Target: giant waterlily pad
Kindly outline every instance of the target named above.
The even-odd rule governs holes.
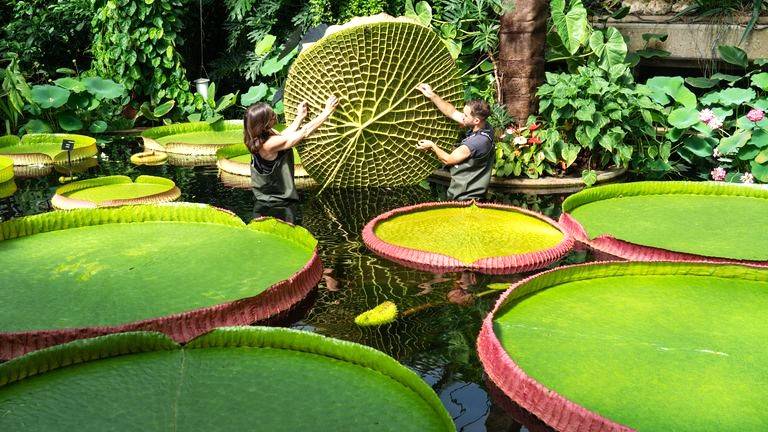
[[[309,101],[311,115],[319,113],[330,94],[341,97],[339,107],[318,130],[298,145],[306,171],[323,186],[386,186],[412,184],[424,179],[439,165],[435,156],[420,151],[415,147],[418,139],[431,139],[444,149],[450,149],[459,136],[456,124],[445,116],[415,88],[421,82],[431,83],[437,94],[458,106],[462,100],[462,85],[454,62],[446,46],[432,30],[406,18],[379,16],[352,20],[343,26],[331,26],[323,38],[300,53],[291,67],[285,88],[286,122],[293,122],[300,101]]]
[[[768,269],[731,264],[619,262],[574,266],[552,270],[520,282],[504,293],[483,323],[478,342],[479,356],[489,377],[510,398],[558,430],[565,431],[702,431],[706,430],[759,431],[768,429],[768,414],[763,407],[768,396],[768,326],[764,325],[768,306]]]
[[[89,208],[115,206],[130,204],[142,204],[174,201],[180,197],[181,193],[173,181],[166,178],[144,175],[138,177],[133,182],[129,177],[117,175],[84,180],[75,182],[59,187],[51,200],[53,207],[59,209]]]
[[[553,262],[570,250],[573,240],[561,231],[556,223],[542,215],[519,208],[505,205],[468,202],[446,202],[421,204],[392,210],[377,217],[367,224],[363,231],[363,239],[366,245],[376,253],[405,265],[436,272],[471,270],[493,274],[504,274],[531,270],[545,266]]]
[[[640,182],[602,186],[588,189],[571,196],[564,201],[560,222],[574,237],[596,249],[621,258],[636,260],[683,260],[742,261],[757,264],[768,264],[768,231],[764,227],[763,216],[768,214],[768,190],[753,187],[712,182]]]
[[[79,160],[95,156],[98,152],[95,139],[87,136],[72,134],[26,134],[17,142],[0,142],[0,154],[11,158],[16,166],[62,163],[67,162],[67,152],[61,150],[62,140],[67,139],[75,142],[74,148],[71,152],[71,160]]]
[[[114,430],[170,431],[251,430],[286,431],[453,431],[455,427],[436,394],[417,375],[388,356],[371,348],[310,333],[278,328],[220,328],[181,347],[161,334],[144,332],[117,334],[79,341],[30,354],[0,366],[0,427],[12,431],[63,430],[91,431]]]
[[[14,178],[13,160],[4,156],[0,156],[0,198],[5,198],[13,194],[17,190]]]
[[[165,332],[178,341],[185,341],[217,326],[248,324],[282,312],[305,297],[320,279],[322,267],[316,252],[316,240],[304,229],[272,219],[256,219],[247,225],[234,215],[208,206],[193,204],[162,204],[60,211],[14,219],[0,224],[0,308],[0,358],[9,358],[34,349],[79,338],[126,330],[155,330]]]
[[[206,122],[198,122],[174,124],[152,128],[145,131],[141,134],[145,149],[175,154],[198,156],[213,156],[219,148],[244,142],[242,120],[227,120],[210,124]]]

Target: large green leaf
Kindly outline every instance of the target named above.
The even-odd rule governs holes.
[[[756,86],[763,90],[768,90],[768,73],[764,72],[753,75],[751,78],[752,85]]]
[[[75,93],[79,93],[85,91],[86,89],[85,85],[79,80],[74,78],[68,77],[60,78],[53,82],[58,86],[67,89]]]
[[[567,3],[569,8],[567,13],[565,12],[566,0],[554,0],[550,2],[552,20],[562,43],[570,54],[575,54],[578,49],[586,43],[590,37],[590,33],[591,27],[588,20],[587,11],[580,0],[575,0]]]
[[[524,281],[511,291],[484,329],[500,342],[503,351],[481,350],[483,364],[497,383],[506,386],[522,378],[509,379],[508,372],[514,368],[536,381],[527,392],[510,392],[518,400],[536,400],[542,403],[532,405],[533,413],[556,427],[564,417],[573,430],[587,430],[599,421],[584,415],[584,408],[607,420],[599,420],[600,424],[618,424],[629,430],[652,431],[703,431],[715,424],[726,430],[760,431],[768,421],[768,414],[760,408],[768,396],[768,374],[764,373],[768,355],[764,342],[768,335],[768,327],[763,324],[768,308],[768,269],[697,263],[660,263],[620,262],[561,268]],[[715,217],[710,225],[727,229],[736,210],[729,209]],[[569,405],[559,410],[548,410],[553,394],[568,399]],[[632,221],[616,219],[616,224],[632,225],[636,220],[633,216]],[[679,221],[690,226],[694,212]],[[704,381],[709,392],[693,391]],[[632,394],[631,399],[617,398],[617,394]],[[744,388],[750,391],[732,393],[732,388]],[[567,366],[557,361],[568,357]],[[690,235],[691,243],[701,239]]]
[[[37,85],[32,87],[30,95],[33,102],[34,102],[44,109],[51,108],[57,108],[63,106],[67,101],[70,95],[70,91],[57,86],[47,85]]]
[[[750,88],[745,89],[739,88],[729,88],[719,92],[719,100],[721,104],[728,106],[736,106],[744,104],[753,100],[757,96],[754,90]]]
[[[590,47],[600,59],[600,64],[603,68],[607,69],[615,65],[624,64],[627,52],[627,47],[622,35],[616,28],[610,27],[603,31],[594,31],[589,40]]]
[[[683,129],[690,127],[694,125],[699,122],[699,113],[696,109],[690,108],[679,108],[672,111],[669,116],[668,120],[671,125],[676,128]]]
[[[731,64],[739,66],[745,68],[748,66],[748,60],[746,52],[739,48],[734,46],[722,45],[718,45],[718,51],[721,59]]]
[[[670,97],[679,104],[687,108],[696,108],[697,101],[695,94],[685,87],[683,77],[670,77],[661,76],[652,78],[647,81],[646,86],[652,90],[652,98],[657,102],[663,105],[668,104],[668,97]]]
[[[759,181],[764,183],[768,183],[768,163],[764,164],[760,164],[754,161],[750,163],[751,168],[751,172],[755,178]]]
[[[97,99],[114,99],[123,95],[125,91],[125,87],[121,84],[116,83],[111,80],[98,77],[87,77],[82,80],[82,82],[89,93],[93,94]]]
[[[448,101],[460,107],[462,99],[462,85],[453,59],[435,32],[406,18],[376,18],[351,21],[343,27],[329,29],[329,34],[301,53],[291,67],[285,89],[286,122],[291,123],[295,117],[296,108],[301,101],[309,101],[310,118],[322,110],[328,96],[334,94],[342,99],[338,108],[320,128],[299,145],[304,167],[314,179],[325,186],[355,186],[413,184],[427,177],[439,164],[433,155],[419,151],[416,146],[418,139],[430,139],[443,149],[450,149],[457,139],[456,124],[446,117],[415,88],[422,81],[431,84],[435,92]]]
[[[768,211],[768,190],[699,182],[636,182],[627,184],[602,186],[572,195],[563,203],[563,210],[575,218],[586,230],[590,239],[603,235],[610,235],[618,239],[635,244],[708,257],[768,261],[768,231],[759,228],[761,223],[755,216]],[[715,231],[719,232],[718,237],[710,234]],[[727,215],[727,221],[723,221],[723,215]]]
[[[3,425],[14,431],[39,430],[120,430],[131,429],[147,431],[202,430],[232,429],[239,430],[260,429],[274,431],[312,430],[321,431],[353,430],[454,431],[456,426],[433,390],[417,375],[387,355],[368,347],[297,330],[261,327],[221,328],[194,340],[182,348],[158,333],[125,333],[74,342],[31,354],[0,366],[0,407],[3,413]],[[77,409],[78,416],[41,416],[39,411],[70,412]],[[125,411],[142,415],[114,415]]]
[[[738,130],[731,135],[723,138],[720,140],[720,144],[718,146],[718,151],[722,154],[726,155],[735,152],[746,144],[750,140],[751,136],[751,132],[743,130]]]
[[[316,242],[305,229],[269,219],[254,221],[247,226],[237,217],[210,207],[194,204],[164,204],[75,210],[24,217],[0,223],[0,258],[5,263],[0,270],[0,294],[6,299],[0,307],[0,352],[6,354],[13,332],[28,334],[23,343],[31,343],[48,332],[58,332],[73,339],[88,333],[66,330],[72,328],[110,327],[112,331],[120,331],[122,325],[149,319],[148,328],[160,328],[177,337],[212,325],[211,318],[204,315],[206,309],[240,300],[254,304],[246,314],[260,313],[259,295],[274,285],[308,271],[304,268],[313,259]],[[105,180],[91,180],[64,187],[60,192],[71,197],[97,201],[113,197],[114,187],[89,187]],[[284,301],[298,301],[297,295],[319,279],[319,273],[300,276],[295,283],[278,288],[287,296]],[[197,323],[194,315],[170,325],[167,316],[194,310],[202,311]],[[153,191],[168,190],[169,180],[140,178],[140,182],[157,184]],[[142,195],[146,190],[119,191],[122,197]],[[291,305],[281,301],[272,305],[271,313]],[[247,319],[224,313],[220,319],[239,321]]]
[[[68,111],[58,113],[56,117],[61,128],[65,131],[75,131],[79,130],[83,128],[83,124],[79,117],[73,113]]]
[[[251,87],[246,93],[241,95],[241,104],[245,106],[249,106],[256,103],[262,101],[266,96],[268,91],[268,87],[266,83],[262,83]]]

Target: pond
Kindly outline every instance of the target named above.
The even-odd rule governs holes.
[[[435,390],[454,419],[459,431],[504,431],[547,430],[542,425],[525,418],[525,413],[519,412],[513,417],[492,401],[475,348],[475,342],[482,320],[501,291],[489,289],[490,284],[515,281],[525,276],[491,276],[467,273],[438,275],[409,269],[377,257],[364,246],[360,234],[364,225],[378,214],[397,207],[439,199],[445,195],[445,186],[425,182],[421,185],[401,188],[329,189],[322,191],[314,184],[301,189],[302,200],[296,207],[287,210],[297,223],[307,228],[319,241],[319,248],[325,271],[317,292],[289,326],[371,346],[390,355],[419,374]],[[223,183],[215,166],[184,167],[167,165],[150,167],[136,167],[129,162],[130,155],[141,150],[137,139],[131,138],[115,138],[100,144],[99,165],[76,174],[80,179],[100,176],[121,174],[136,178],[140,173],[171,178],[182,191],[181,201],[206,203],[232,211],[245,221],[275,211],[255,208],[251,190],[231,187]],[[60,184],[59,177],[67,174],[55,171],[38,178],[17,178],[18,191],[10,199],[0,201],[0,218],[4,219],[50,211],[49,199]],[[535,210],[556,219],[565,195],[526,195],[493,191],[492,200]],[[379,327],[358,327],[354,322],[355,316],[385,301],[397,303],[399,316],[393,323]],[[573,251],[554,265],[583,262],[590,259],[585,251]]]

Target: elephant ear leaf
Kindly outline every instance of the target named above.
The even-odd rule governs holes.
[[[580,0],[576,0],[570,3],[570,9],[565,13],[565,0],[553,0],[551,3],[551,13],[553,23],[563,45],[571,55],[575,54],[589,39],[591,29],[588,20],[587,11]]]

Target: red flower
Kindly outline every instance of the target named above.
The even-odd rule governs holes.
[[[542,142],[540,138],[535,136],[532,137],[528,139],[528,143],[533,145],[535,144],[539,144]]]
[[[532,124],[528,126],[528,128],[530,131],[534,131],[538,129],[539,129],[540,125],[536,123],[532,123]]]

